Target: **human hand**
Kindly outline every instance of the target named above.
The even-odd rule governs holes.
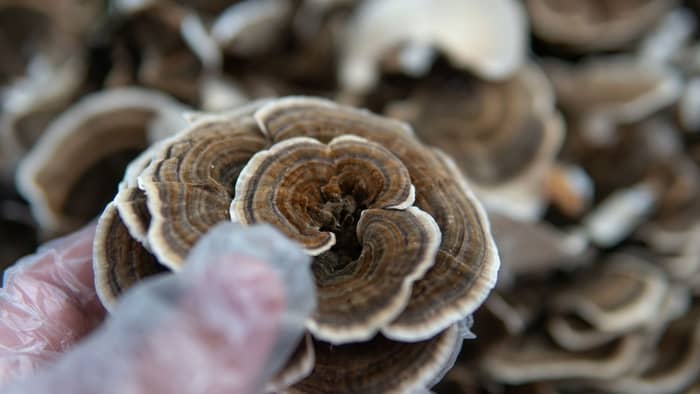
[[[304,330],[304,321],[315,305],[314,287],[309,269],[309,259],[301,250],[270,227],[240,228],[230,223],[216,228],[194,248],[181,274],[162,276],[139,285],[122,298],[113,315],[92,334],[88,336],[104,318],[105,312],[95,294],[92,266],[92,245],[94,226],[41,247],[36,254],[24,258],[6,272],[4,285],[0,293],[0,385],[9,393],[69,392],[74,393],[246,393],[259,391],[294,349]]]

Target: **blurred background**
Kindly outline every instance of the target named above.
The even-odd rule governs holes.
[[[127,164],[146,147],[183,127],[182,113],[227,110],[257,98],[290,95],[318,95],[410,122],[420,139],[451,154],[488,211],[502,260],[498,285],[476,317],[477,340],[467,341],[455,367],[435,391],[460,393],[646,392],[651,393],[700,392],[700,172],[700,2],[665,0],[117,0],[0,0],[0,270],[34,249],[40,243],[78,228],[93,220],[113,197]]]

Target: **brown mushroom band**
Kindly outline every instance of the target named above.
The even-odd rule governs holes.
[[[315,343],[316,354],[315,367],[311,375],[294,386],[290,393],[320,393],[337,392],[360,393],[402,393],[409,392],[417,387],[430,387],[436,378],[445,373],[443,369],[457,354],[461,348],[462,339],[456,324],[429,340],[412,343],[395,342],[379,336],[368,342],[349,344],[337,346],[320,342]]]
[[[433,263],[440,240],[440,229],[430,215],[413,206],[414,194],[408,171],[397,157],[380,145],[356,136],[346,135],[335,138],[327,145],[307,137],[296,137],[273,145],[271,149],[259,152],[248,163],[239,176],[231,209],[231,218],[246,224],[264,222],[272,224],[305,247],[309,253],[316,256],[313,266],[317,287],[318,307],[309,327],[318,338],[338,342],[368,339],[397,316],[408,302],[412,283],[423,275]]]
[[[415,190],[415,205],[433,218],[441,230],[442,238],[433,266],[413,286],[410,299],[402,313],[388,326],[381,331],[390,338],[411,341],[429,338],[473,311],[481,304],[494,284],[499,262],[486,215],[453,162],[433,152],[415,138],[406,124],[374,115],[369,112],[343,107],[321,99],[291,97],[277,100],[260,109],[255,115],[264,133],[274,142],[301,136],[310,137],[326,143],[341,135],[352,134],[382,145],[400,159],[408,171]]]
[[[315,341],[311,349],[306,341],[271,385],[284,389],[303,378],[303,390],[327,391],[330,378],[356,386],[362,392],[404,391],[432,384],[454,360],[462,338],[456,323],[475,311],[493,286],[499,262],[486,215],[451,159],[418,141],[406,124],[318,99],[296,97],[255,103],[231,113],[203,116],[183,131],[149,148],[129,165],[117,196],[100,218],[95,242],[94,257],[97,290],[103,303],[110,308],[121,293],[145,277],[167,270],[178,270],[196,241],[219,221],[234,220],[247,224],[265,221],[277,227],[315,256],[312,268],[317,287],[318,305],[307,326]]]
[[[406,381],[417,387],[432,382],[452,360],[461,338],[455,325],[478,307],[494,285],[499,261],[486,215],[454,163],[446,155],[417,141],[407,124],[319,99],[292,97],[255,103],[231,113],[200,116],[189,128],[151,147],[129,165],[117,197],[101,217],[95,244],[96,281],[101,300],[109,307],[122,292],[144,277],[167,269],[178,270],[199,238],[220,221],[234,220],[247,224],[266,222],[272,224],[315,256],[313,266],[319,303],[307,326],[317,344],[315,371],[305,382],[311,387],[321,383],[334,363],[346,365],[345,359],[356,359],[367,370],[366,389],[401,390]],[[301,345],[297,365],[289,365],[276,384],[287,385],[303,376],[312,356]],[[393,364],[397,373],[411,377],[397,379],[371,366],[377,363]],[[328,353],[325,343],[348,347],[347,356]],[[356,371],[344,367],[335,373],[349,381]],[[375,341],[383,341],[381,349],[396,349],[380,355],[372,351]]]
[[[539,70],[530,66],[505,81],[493,82],[469,78],[454,77],[428,80],[420,86],[409,100],[393,104],[388,110],[389,114],[411,123],[422,140],[445,151],[453,157],[470,180],[485,185],[493,185],[509,181],[521,175],[544,156],[550,155],[551,139],[556,139],[561,132],[551,98],[550,88]]]
[[[676,0],[641,0],[619,1],[584,0],[526,0],[526,4],[534,32],[539,38],[551,43],[561,45],[573,51],[600,50],[620,49],[641,36],[672,8]]]

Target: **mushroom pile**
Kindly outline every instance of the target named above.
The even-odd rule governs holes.
[[[65,0],[0,0],[0,269],[43,242],[99,219],[94,248],[95,281],[101,301],[109,311],[124,292],[147,276],[177,273],[197,240],[220,221],[272,224],[311,256],[319,306],[306,324],[307,335],[267,388],[275,392],[407,392],[429,388],[440,393],[580,392],[667,393],[700,391],[700,33],[700,2],[673,0]]]

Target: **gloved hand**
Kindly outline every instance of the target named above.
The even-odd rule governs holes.
[[[282,365],[301,339],[306,318],[315,307],[314,287],[309,267],[310,260],[298,247],[269,226],[256,226],[245,229],[229,223],[218,226],[196,245],[181,272],[155,277],[136,286],[123,297],[112,315],[97,330],[105,314],[95,294],[92,269],[93,226],[68,237],[54,241],[40,248],[36,254],[23,258],[5,273],[4,285],[0,292],[0,391],[4,393],[211,393],[249,393],[262,391],[264,384]]]

